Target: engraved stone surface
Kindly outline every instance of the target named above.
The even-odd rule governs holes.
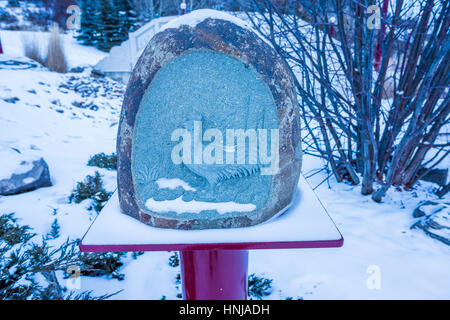
[[[289,206],[298,182],[301,166],[300,123],[293,79],[290,70],[272,47],[234,17],[210,10],[200,10],[173,21],[152,38],[135,66],[125,94],[118,135],[118,186],[121,211],[149,225],[165,228],[194,229],[245,227],[266,221]]]

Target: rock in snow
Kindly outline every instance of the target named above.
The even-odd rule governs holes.
[[[450,246],[450,203],[444,203],[434,205],[428,204],[430,206],[435,207],[431,214],[426,215],[410,227],[411,229],[418,228],[423,230],[427,235],[444,243]]]
[[[45,159],[41,158],[35,161],[31,161],[32,168],[24,173],[15,174],[13,173],[10,177],[6,179],[0,180],[0,195],[12,195],[26,192],[34,190],[39,188],[44,187],[52,186],[48,165],[44,160]],[[21,165],[26,165],[29,163],[21,163]]]
[[[415,218],[419,218],[424,216],[428,214],[435,212],[437,208],[435,207],[438,203],[431,201],[421,201],[418,206],[414,209],[413,213],[413,217]]]

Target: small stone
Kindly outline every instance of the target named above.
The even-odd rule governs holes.
[[[85,69],[85,67],[77,66],[79,67],[75,67],[71,69],[70,70],[71,73],[82,73]]]
[[[93,69],[95,70],[92,70],[91,75],[93,77],[102,78],[106,76],[100,71],[98,70]]]

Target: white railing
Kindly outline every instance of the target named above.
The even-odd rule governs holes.
[[[116,46],[111,49],[108,56],[105,57],[96,64],[95,69],[107,74],[108,73],[112,73],[131,72],[140,55],[150,40],[159,30],[162,26],[177,16],[168,16],[154,19],[137,30],[133,32],[129,33],[129,39],[123,42],[120,46]]]

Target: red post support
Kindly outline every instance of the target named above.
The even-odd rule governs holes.
[[[247,300],[248,250],[196,250],[194,251],[181,251],[181,274],[183,290],[183,298],[186,300]]]

